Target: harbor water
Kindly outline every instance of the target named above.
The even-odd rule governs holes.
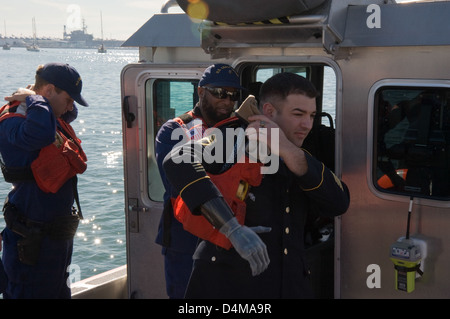
[[[83,80],[83,95],[90,105],[89,107],[78,106],[79,116],[72,124],[88,157],[88,167],[85,173],[79,176],[79,193],[84,220],[79,226],[74,242],[74,250],[70,272],[72,282],[83,279],[126,264],[123,167],[122,154],[122,135],[120,89],[120,72],[126,64],[138,61],[138,51],[125,49],[108,49],[107,54],[99,54],[96,49],[49,49],[41,48],[40,52],[29,52],[24,48],[13,48],[9,50],[0,50],[0,98],[10,95],[18,88],[34,83],[34,74],[38,65],[50,62],[61,62],[70,64],[78,70]],[[12,185],[7,183],[0,176],[0,200],[3,202]],[[4,228],[4,220],[0,217],[0,229]]]

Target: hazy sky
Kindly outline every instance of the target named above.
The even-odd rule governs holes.
[[[146,22],[153,14],[158,13],[167,0],[63,0],[59,1],[51,0],[0,0],[0,34],[5,34],[5,23],[7,36],[32,37],[32,18],[35,17],[37,34],[38,37],[62,38],[65,24],[69,31],[81,28],[82,19],[84,19],[88,33],[93,34],[95,38],[101,38],[100,12],[102,12],[104,37],[106,39],[126,40]],[[168,12],[177,12],[175,8]]]
[[[167,0],[64,0],[60,1],[50,0],[0,0],[0,34],[5,34],[5,23],[7,36],[32,37],[32,18],[35,16],[37,35],[39,37],[63,38],[64,25],[68,28],[79,29],[84,18],[88,33],[93,34],[96,39],[101,37],[101,11],[103,19],[103,31],[105,39],[113,39],[126,40],[146,22],[153,14],[158,13]],[[168,12],[175,12],[174,8]]]

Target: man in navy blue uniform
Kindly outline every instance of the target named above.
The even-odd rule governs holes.
[[[82,83],[80,75],[72,66],[60,63],[49,63],[37,69],[33,91],[27,94],[25,103],[11,102],[3,107],[0,117],[0,150],[2,161],[2,170],[6,181],[14,184],[3,209],[6,226],[2,233],[3,241],[3,262],[8,284],[3,297],[7,299],[14,298],[71,298],[71,292],[67,282],[73,247],[73,239],[80,217],[73,208],[75,195],[74,177],[76,173],[72,166],[82,156],[81,162],[84,172],[86,159],[79,142],[69,124],[59,119],[70,113],[66,120],[75,118],[74,101],[84,106],[88,105],[81,95]],[[70,154],[75,156],[73,162],[64,155]],[[43,164],[36,171],[36,163]],[[52,160],[63,160],[56,163]]]
[[[206,129],[229,117],[233,111],[241,89],[240,80],[236,72],[231,66],[224,64],[215,64],[207,68],[204,72],[197,88],[199,101],[193,110],[175,119],[170,120],[163,125],[157,134],[155,146],[157,162],[165,188],[164,200],[165,206],[160,224],[156,242],[162,246],[162,252],[164,256],[166,283],[166,290],[169,297],[177,299],[183,298],[192,267],[192,256],[199,238],[185,231],[180,223],[173,217],[172,200],[178,195],[167,181],[162,165],[163,160],[176,144],[182,140],[182,136],[178,139],[172,136],[174,131],[181,130],[185,132],[187,138],[192,140],[201,138]]]
[[[217,229],[229,239],[232,245],[231,249],[221,248],[207,240],[200,242],[194,254],[194,266],[185,298],[313,298],[310,285],[309,270],[305,260],[304,231],[307,216],[312,208],[326,216],[332,217],[345,213],[349,205],[349,190],[322,162],[317,160],[301,148],[302,144],[312,127],[316,111],[316,89],[307,79],[292,73],[280,73],[267,80],[261,88],[259,108],[262,114],[250,116],[247,131],[249,140],[265,142],[272,152],[272,160],[279,159],[279,166],[276,172],[266,172],[259,186],[252,187],[246,197],[246,212],[244,225],[240,224],[220,192],[220,185],[214,185],[208,175],[217,173],[217,163],[209,163],[202,160],[201,156],[220,147],[218,137],[200,140],[204,154],[199,154],[197,145],[180,147],[165,158],[164,167],[168,179],[193,214],[203,216]],[[179,161],[186,151],[193,157],[193,162]],[[224,158],[230,158],[228,153]]]

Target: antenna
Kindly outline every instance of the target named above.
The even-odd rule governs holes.
[[[410,235],[410,223],[412,208],[413,202],[413,198],[411,195],[410,200],[408,213],[407,224],[406,235],[406,239],[409,239]]]

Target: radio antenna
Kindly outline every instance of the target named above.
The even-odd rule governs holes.
[[[406,235],[406,239],[409,239],[410,233],[410,223],[412,208],[413,202],[413,198],[411,195],[410,200],[408,213],[407,224]]]

